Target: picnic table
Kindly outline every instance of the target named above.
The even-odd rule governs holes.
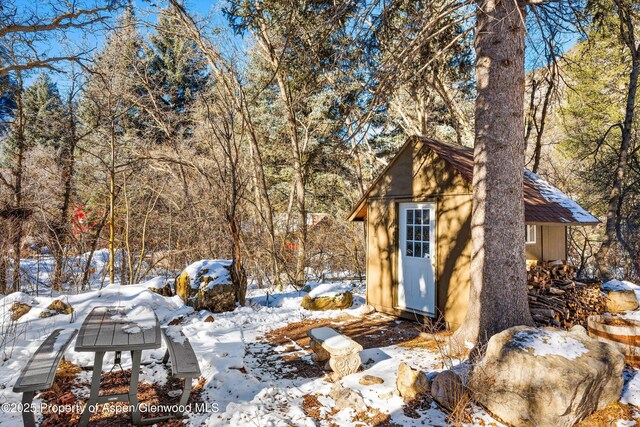
[[[157,316],[153,312],[153,319],[145,319],[146,326],[151,323],[151,327],[143,328],[139,326],[139,319],[132,319],[128,318],[123,308],[113,307],[95,307],[86,318],[80,329],[76,340],[75,351],[80,352],[91,352],[95,353],[91,385],[90,396],[84,409],[79,426],[87,426],[91,413],[90,408],[95,407],[99,403],[122,401],[127,402],[132,406],[132,422],[138,425],[142,424],[137,395],[141,356],[143,350],[157,349],[161,347],[161,330]],[[116,352],[116,360],[119,361],[119,357],[122,351],[130,351],[132,359],[132,365],[131,376],[128,393],[104,395],[99,394],[104,356],[106,352]]]

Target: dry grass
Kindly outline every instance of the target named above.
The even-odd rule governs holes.
[[[576,427],[608,427],[615,426],[619,420],[634,420],[638,423],[640,419],[635,417],[636,413],[630,405],[623,404],[616,402],[609,405],[603,409],[592,414],[576,425]]]

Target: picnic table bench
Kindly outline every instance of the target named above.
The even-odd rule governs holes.
[[[35,418],[32,406],[33,399],[36,391],[42,391],[50,389],[52,387],[56,371],[61,361],[63,355],[66,349],[78,331],[74,329],[70,330],[56,329],[51,333],[39,347],[23,369],[20,376],[14,386],[13,391],[17,393],[23,393],[22,401],[23,405],[22,415],[24,426],[29,427],[35,426]]]
[[[190,394],[192,390],[192,380],[200,376],[201,373],[196,355],[190,343],[182,331],[178,330],[164,328],[162,331],[167,347],[162,363],[166,364],[170,357],[171,363],[171,370],[172,376],[184,379],[184,388],[179,403],[179,407],[184,407],[187,403]],[[176,415],[181,417],[182,413],[176,413]]]
[[[321,327],[307,331],[310,341],[310,346],[314,353],[311,358],[315,361],[328,361],[326,365],[340,377],[356,373],[361,364],[361,360],[359,352],[363,350],[362,346],[350,338],[329,327]]]

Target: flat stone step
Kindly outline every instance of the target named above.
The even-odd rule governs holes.
[[[350,338],[338,332],[334,329],[329,327],[320,327],[307,331],[307,335],[313,340],[317,342],[324,349],[333,356],[344,356],[359,352],[363,350],[362,346]]]

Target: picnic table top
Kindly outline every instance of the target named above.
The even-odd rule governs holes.
[[[155,322],[154,327],[133,332],[129,329],[136,324],[135,319],[128,319],[123,308],[115,307],[95,307],[86,318],[79,331],[74,350],[80,352],[125,351],[161,348],[161,332],[159,322],[154,312]]]

